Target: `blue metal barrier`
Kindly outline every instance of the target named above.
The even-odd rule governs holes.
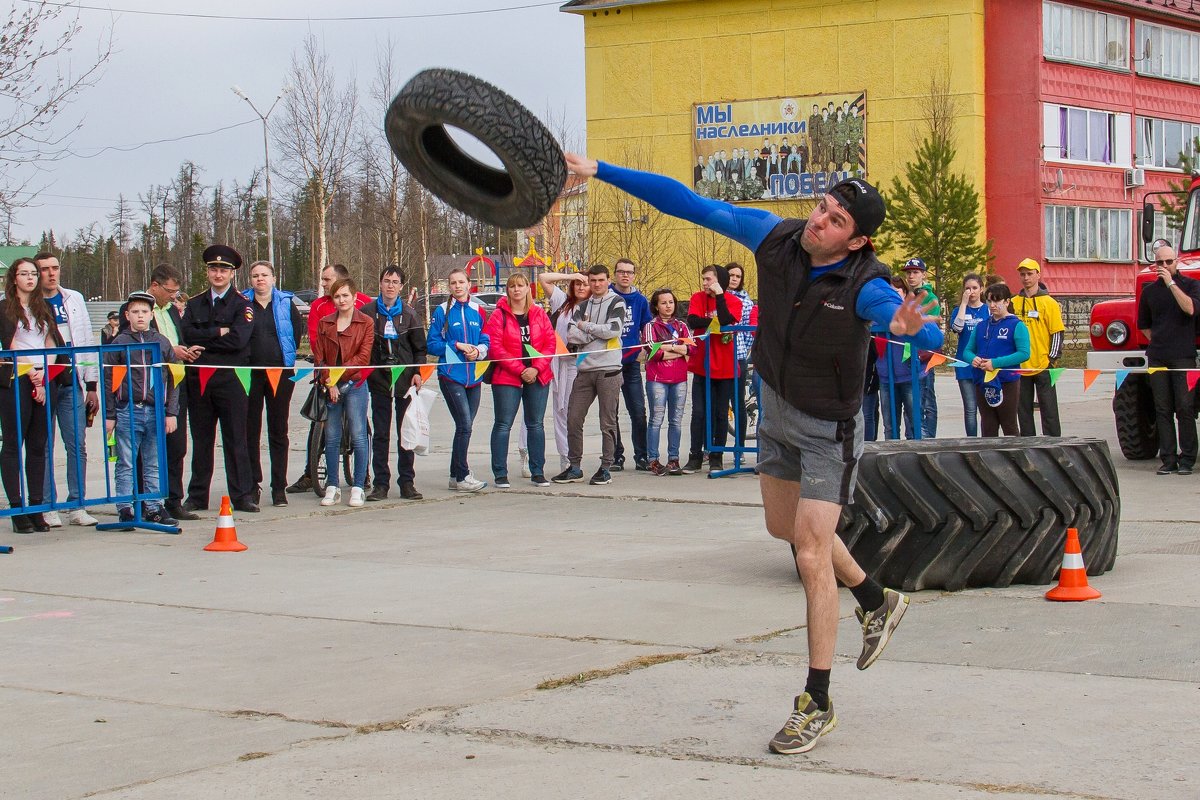
[[[87,426],[79,418],[78,392],[82,391],[77,377],[79,369],[101,366],[98,388],[99,409],[96,415],[104,423],[111,400],[108,385],[113,365],[102,365],[105,354],[118,353],[123,355],[128,396],[132,399],[134,369],[142,369],[131,365],[131,352],[148,350],[151,363],[162,363],[162,356],[159,344],[151,342],[120,345],[98,345],[27,350],[0,350],[0,362],[8,362],[16,372],[18,358],[32,359],[36,369],[39,361],[47,400],[36,412],[47,415],[47,454],[26,454],[20,405],[16,393],[20,386],[20,376],[15,375],[11,396],[6,398],[0,390],[0,402],[15,402],[16,430],[4,433],[15,437],[18,456],[18,472],[20,496],[25,505],[0,509],[0,518],[49,511],[70,510],[117,503],[131,503],[135,520],[131,523],[102,523],[95,527],[100,530],[134,527],[165,533],[180,533],[180,528],[146,521],[142,517],[142,501],[165,499],[167,491],[166,481],[161,481],[157,493],[139,492],[136,467],[131,493],[116,496],[113,475],[107,458],[99,459],[105,470],[105,493],[99,497],[87,497],[82,448],[75,449],[76,473],[79,477],[79,497],[69,502],[58,502],[53,472],[53,409],[51,393],[70,391],[73,433],[84,437]],[[159,465],[166,465],[166,447],[164,423],[166,394],[162,366],[149,369],[154,399],[155,442]],[[37,505],[28,504],[29,490],[24,462],[29,457],[47,458],[50,496]],[[50,375],[52,366],[57,374],[70,375],[68,386],[56,385]],[[133,438],[133,418],[129,414],[130,437]],[[70,359],[68,364],[57,363],[61,355]]]
[[[708,477],[712,479],[744,472],[755,472],[754,467],[742,464],[745,454],[760,452],[757,444],[750,446],[742,445],[741,417],[736,406],[732,408],[734,424],[733,445],[718,446],[713,444],[713,400],[711,371],[711,334],[710,339],[706,341],[705,356],[705,442],[709,453],[733,453],[733,467],[709,472]],[[721,334],[754,333],[758,327],[750,325],[721,326]],[[745,388],[757,398],[759,393],[759,378],[755,371],[754,380]],[[744,406],[747,397],[735,396],[733,401]],[[737,390],[737,379],[734,377],[735,395],[741,394]],[[759,406],[759,424],[761,428],[761,402]]]
[[[919,355],[916,346],[910,346],[910,354],[909,358],[912,429],[915,439],[920,440],[923,436],[921,394],[922,365],[919,360]],[[897,363],[895,349],[890,342],[886,342],[884,352],[888,365],[888,374],[893,379],[888,382],[887,401],[886,408],[880,408],[880,414],[888,412],[891,423],[890,429],[894,435],[888,438],[885,427],[884,439],[902,439],[901,425],[906,420],[898,419],[896,391],[897,383],[895,379]]]

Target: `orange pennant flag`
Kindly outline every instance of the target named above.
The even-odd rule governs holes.
[[[273,397],[277,392],[278,384],[282,373],[282,369],[274,368],[266,370],[266,376],[272,392]]]
[[[1102,370],[1088,369],[1083,370],[1083,381],[1084,391],[1088,390],[1097,378],[1102,374]]]
[[[198,376],[201,395],[203,395],[209,380],[216,371],[216,367],[206,366],[202,366],[198,368]]]
[[[437,368],[436,365],[429,364],[418,367],[418,371],[421,377],[423,383],[429,381],[434,374]]]
[[[555,355],[569,354],[569,351],[563,339],[556,332],[556,344]]]
[[[112,384],[114,391],[117,389],[124,380],[127,373],[127,365],[116,365],[112,367]]]
[[[949,359],[945,355],[935,352],[931,354],[930,358],[925,367],[924,372],[927,373],[932,369],[945,362]]]

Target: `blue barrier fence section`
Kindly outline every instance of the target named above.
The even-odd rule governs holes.
[[[891,435],[877,436],[877,438],[898,439],[902,438],[901,425],[907,431],[913,433],[910,438],[919,440],[923,437],[922,382],[925,378],[923,372],[925,365],[921,363],[916,347],[910,347],[909,363],[910,381],[907,394],[911,420],[911,427],[907,418],[902,419],[903,411],[902,405],[897,396],[897,383],[894,379],[897,373],[897,361],[903,361],[903,355],[897,355],[898,346],[888,343],[884,349],[884,356],[888,361],[888,374],[894,378],[887,385],[886,405],[882,412],[889,414]],[[869,346],[875,347],[874,339]]]
[[[735,389],[731,392],[732,408],[722,409],[722,417],[730,414],[733,427],[733,443],[729,445],[714,445],[714,426],[711,358],[712,348],[706,345],[705,352],[705,440],[709,452],[715,454],[733,453],[733,467],[709,472],[708,478],[717,478],[744,472],[754,472],[754,467],[744,464],[746,453],[758,454],[758,443],[748,446],[744,443],[743,416],[738,409],[744,409],[750,396],[755,397],[756,407],[761,408],[757,401],[759,390],[759,383],[757,372],[745,387],[748,394],[744,397],[736,388],[740,382],[734,377]],[[757,326],[743,325],[721,326],[721,334],[754,333]],[[715,335],[711,335],[707,344],[711,344]]]
[[[180,533],[180,528],[142,520],[142,501],[160,501],[167,495],[166,481],[160,481],[156,492],[140,491],[136,473],[129,492],[117,495],[112,462],[107,457],[87,459],[83,444],[89,427],[97,418],[103,431],[112,397],[108,390],[115,376],[124,382],[127,396],[133,404],[135,372],[149,384],[153,400],[154,443],[160,474],[166,475],[165,402],[167,386],[162,367],[133,366],[131,355],[136,352],[146,352],[140,360],[157,365],[163,361],[158,343],[133,343],[122,345],[99,345],[28,350],[0,350],[0,365],[17,372],[10,387],[0,389],[0,402],[14,409],[12,429],[3,430],[3,450],[16,460],[18,497],[10,497],[10,508],[0,510],[0,517],[55,511],[65,511],[118,503],[132,504],[134,523],[109,523],[97,525],[98,531],[132,526],[165,533]],[[27,441],[31,419],[22,419],[22,391],[32,391],[31,374],[39,370],[45,392],[45,403],[32,402],[31,414],[44,415],[46,439],[45,451],[28,452]],[[73,437],[81,446],[68,448],[68,472],[76,476],[77,496],[62,499],[53,474],[57,439]],[[77,375],[101,366],[97,392],[99,407],[92,419],[85,418],[84,390]],[[104,466],[104,494],[89,494],[85,477],[88,466]],[[44,484],[49,490],[48,497],[41,487],[29,487],[29,459],[44,459]],[[129,442],[136,441],[133,414],[124,414]],[[117,354],[119,364],[102,364],[106,360],[114,360],[111,354]],[[41,502],[30,502],[31,495]]]

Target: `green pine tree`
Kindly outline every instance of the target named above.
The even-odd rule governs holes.
[[[1178,179],[1169,181],[1168,190],[1174,194],[1159,195],[1159,203],[1163,213],[1167,218],[1169,226],[1176,231],[1182,229],[1192,177],[1197,168],[1195,156],[1183,151],[1179,156],[1180,168],[1184,174]],[[1193,141],[1193,153],[1200,152],[1200,137]]]

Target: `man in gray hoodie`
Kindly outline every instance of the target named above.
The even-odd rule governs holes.
[[[603,447],[601,466],[588,482],[594,486],[611,483],[610,469],[614,461],[617,431],[617,411],[622,382],[622,352],[620,345],[626,312],[625,303],[610,287],[608,268],[598,264],[588,270],[590,297],[576,306],[568,327],[567,343],[578,356],[578,371],[572,389],[568,407],[568,468],[551,479],[555,483],[563,484],[582,481],[584,476],[580,466],[583,453],[583,427],[593,400],[599,398],[601,428]]]

